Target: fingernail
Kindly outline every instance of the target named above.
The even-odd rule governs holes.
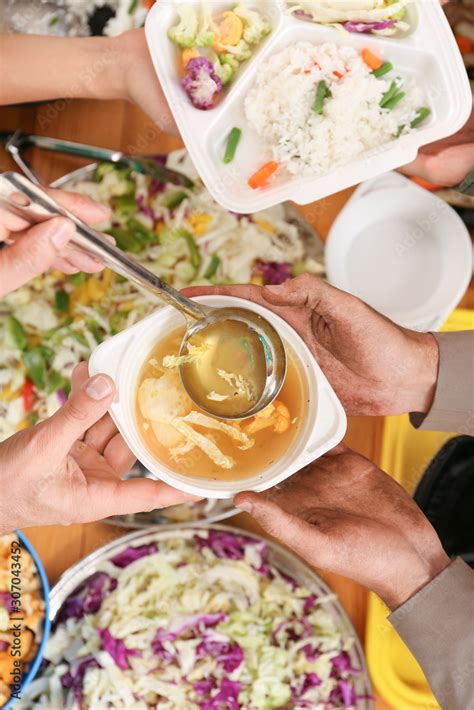
[[[111,394],[113,390],[110,379],[102,375],[96,375],[85,383],[84,388],[87,395],[92,399],[98,401],[102,400]]]
[[[72,222],[64,219],[59,220],[55,220],[51,227],[52,232],[51,239],[52,244],[58,251],[65,247],[73,235],[75,228]]]
[[[244,511],[248,513],[252,513],[253,507],[253,505],[248,501],[242,501],[244,502],[235,503],[236,507],[240,510]]]

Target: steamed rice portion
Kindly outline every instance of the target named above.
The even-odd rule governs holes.
[[[402,133],[410,132],[410,124],[416,117],[418,108],[426,104],[425,94],[412,78],[402,80],[396,70],[378,80],[362,59],[359,51],[351,47],[327,43],[319,46],[308,42],[299,42],[275,54],[259,68],[254,85],[245,101],[246,118],[273,154],[273,159],[284,166],[292,174],[317,177],[395,139],[400,126],[406,125]],[[381,109],[380,101],[394,79],[406,95],[393,110]],[[320,80],[325,80],[331,94],[324,102],[324,111],[320,116],[314,110],[317,87]]]

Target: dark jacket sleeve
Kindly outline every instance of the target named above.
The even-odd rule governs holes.
[[[434,401],[431,410],[426,416],[418,413],[411,414],[411,420],[413,425],[425,430],[454,432],[456,433],[474,435],[474,330],[452,333],[435,333],[439,348],[440,358],[438,382]]]
[[[419,591],[388,618],[390,622],[404,641],[419,663],[435,696],[443,710],[474,710],[474,571],[460,558],[453,562],[430,583]]]

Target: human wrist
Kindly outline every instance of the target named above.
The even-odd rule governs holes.
[[[413,332],[409,335],[411,343],[411,355],[408,359],[405,387],[401,392],[405,399],[403,410],[408,413],[415,412],[427,415],[433,404],[436,392],[439,369],[439,348],[435,336],[430,333],[417,333]]]
[[[393,574],[383,589],[377,592],[392,613],[411,599],[415,594],[428,585],[452,562],[439,543],[436,550],[432,552],[428,558],[415,553],[403,566],[397,569],[393,568]]]

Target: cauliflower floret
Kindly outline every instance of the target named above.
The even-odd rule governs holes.
[[[289,429],[290,425],[290,413],[287,407],[281,402],[277,400],[272,404],[256,415],[245,428],[246,434],[250,436],[264,429],[272,427],[275,433],[283,433]]]
[[[271,24],[261,15],[257,12],[249,9],[244,4],[240,3],[234,8],[234,13],[242,20],[245,26],[243,37],[248,44],[259,44],[263,39],[267,35],[271,32],[272,28]]]
[[[187,65],[187,74],[184,78],[182,84],[191,101],[196,108],[203,110],[208,110],[213,108],[214,97],[222,91],[222,83],[219,77],[215,72],[212,63],[205,57],[198,57],[190,60]]]
[[[168,30],[168,37],[182,48],[187,48],[195,46],[198,30],[198,18],[196,12],[192,7],[185,5],[181,5],[176,8],[180,19],[178,24]]]

